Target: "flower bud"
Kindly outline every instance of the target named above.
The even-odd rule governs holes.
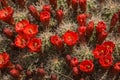
[[[57,75],[56,74],[52,74],[51,76],[51,80],[58,80],[57,77]]]
[[[39,68],[37,71],[40,76],[40,77],[44,77],[46,73],[44,69],[43,68]]]
[[[8,38],[12,38],[13,34],[12,30],[9,28],[5,28],[4,27],[3,32]]]
[[[39,20],[39,13],[36,8],[32,5],[31,4],[28,8],[29,11],[32,16],[37,20]]]
[[[22,71],[23,69],[23,68],[20,64],[16,64],[15,67],[17,70]]]
[[[10,70],[10,72],[11,76],[16,77],[16,78],[20,76],[20,72],[16,69],[15,70],[14,68]]]

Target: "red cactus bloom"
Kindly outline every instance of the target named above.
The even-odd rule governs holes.
[[[41,23],[45,26],[48,26],[49,25],[50,17],[50,13],[47,11],[44,11],[40,12],[40,19]]]
[[[38,32],[38,26],[34,24],[28,24],[28,25],[24,27],[23,33],[28,37],[34,37]]]
[[[26,38],[24,37],[26,36],[18,35],[17,36],[15,39],[15,43],[16,47],[23,48],[25,48],[28,42],[28,39]]]
[[[96,48],[92,51],[94,52],[92,52],[95,58],[98,59],[102,57],[107,56],[109,55],[109,51],[106,47],[102,45],[100,45],[96,46]]]
[[[13,35],[13,31],[9,28],[4,28],[3,31],[5,35],[9,38],[12,38]]]
[[[78,58],[75,57],[71,59],[70,64],[71,67],[77,67],[79,63]]]
[[[24,8],[26,1],[27,0],[16,0],[17,4],[21,6],[20,7]]]
[[[68,29],[68,31],[64,33],[63,38],[65,43],[69,46],[74,46],[77,42],[79,38],[77,33],[73,31],[69,31]]]
[[[98,23],[96,27],[96,33],[98,34],[106,30],[106,24],[102,21],[98,22]]]
[[[74,67],[73,66],[72,71],[74,75],[79,75],[79,71],[78,67]]]
[[[11,7],[7,7],[1,10],[0,11],[1,16],[0,14],[0,20],[1,20],[11,25],[14,25],[14,21],[12,15],[13,17],[13,13],[14,11]]]
[[[28,46],[29,50],[32,52],[37,52],[41,51],[42,43],[41,39],[35,38],[34,38],[30,40],[27,46]]]
[[[79,66],[79,68],[82,72],[89,73],[93,72],[94,68],[94,64],[93,64],[92,60],[85,60],[81,62]]]
[[[111,66],[113,62],[113,58],[110,56],[104,56],[106,57],[101,57],[99,60],[100,65],[104,68],[107,69],[111,67],[109,66]]]
[[[86,22],[87,16],[86,14],[81,14],[77,16],[77,19],[79,26],[86,26]]]
[[[10,72],[11,76],[15,77],[19,77],[20,76],[20,72],[16,69],[14,68],[10,70]]]
[[[15,25],[15,29],[17,33],[22,34],[23,34],[24,27],[29,24],[29,20],[26,20],[24,19],[20,21]]]
[[[81,11],[86,12],[87,2],[87,0],[79,0],[79,3]]]
[[[39,20],[39,13],[35,7],[36,6],[30,5],[28,8],[29,11],[32,16],[37,20]]]
[[[78,0],[72,0],[72,8],[75,10],[77,10],[78,6]]]
[[[8,53],[4,52],[5,53],[0,53],[0,69],[8,67],[8,66],[10,62],[10,57]]]
[[[7,0],[0,0],[2,7],[8,7],[9,6]]]
[[[50,9],[50,5],[44,5],[43,7],[43,11],[47,11],[50,12],[51,10]]]
[[[56,14],[56,18],[59,24],[60,22],[61,24],[61,22],[63,18],[64,13],[63,12],[62,10],[57,10]]]
[[[107,41],[102,44],[102,45],[106,47],[109,51],[111,54],[112,54],[115,47],[115,44],[111,41]]]
[[[108,34],[106,31],[101,31],[103,32],[99,33],[97,40],[98,43],[102,43],[106,38]]]
[[[116,13],[114,13],[111,20],[110,25],[109,33],[110,32],[111,32],[117,23],[119,19],[119,17],[118,12]]]
[[[52,44],[58,48],[62,48],[63,46],[63,42],[61,38],[57,35],[52,36],[50,37],[50,41]]]
[[[118,72],[119,74],[120,70],[120,62],[116,62],[114,65],[114,68],[113,68],[115,72]]]
[[[49,0],[50,5],[52,5],[55,10],[57,7],[57,0]]]
[[[88,24],[86,31],[86,35],[88,38],[91,37],[92,34],[94,30],[94,22],[92,21],[91,20]]]

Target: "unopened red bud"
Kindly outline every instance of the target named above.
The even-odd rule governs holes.
[[[44,77],[46,73],[44,69],[43,68],[39,68],[37,71],[40,76],[40,77]]]
[[[5,28],[4,27],[3,32],[8,38],[12,38],[13,34],[12,30],[9,28]]]
[[[29,70],[27,70],[26,73],[27,76],[30,77],[32,76],[32,72]]]
[[[16,69],[15,70],[14,68],[10,70],[10,72],[11,76],[16,77],[16,78],[20,76],[20,72]]]
[[[73,67],[74,67],[78,66],[78,62],[79,64],[78,59],[79,58],[72,58],[70,62],[70,66]]]
[[[17,70],[22,71],[23,69],[23,68],[20,64],[16,64],[15,67]]]
[[[51,80],[58,80],[57,77],[57,75],[56,74],[52,74],[51,76]]]
[[[78,75],[79,73],[79,69],[77,67],[73,67],[72,71],[74,75]]]
[[[39,20],[39,13],[35,7],[36,6],[30,5],[28,8],[29,11],[32,16],[37,20]]]
[[[50,12],[50,5],[44,5],[43,7],[43,11],[47,11]]]
[[[70,63],[70,62],[72,58],[70,55],[66,55],[66,62],[69,63]]]

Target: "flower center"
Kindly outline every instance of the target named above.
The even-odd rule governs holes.
[[[22,39],[21,41],[21,45],[24,45],[26,43],[25,39]]]
[[[29,33],[32,33],[33,32],[32,29],[29,29]]]
[[[38,45],[39,44],[35,42],[34,45],[34,47],[37,47]]]
[[[92,67],[89,65],[87,65],[87,69],[90,69]]]

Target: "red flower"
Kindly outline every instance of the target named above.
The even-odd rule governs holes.
[[[114,13],[111,20],[110,25],[109,33],[110,32],[111,32],[117,23],[119,18],[118,12],[116,13]]]
[[[9,28],[4,28],[3,31],[5,35],[9,38],[12,38],[13,35],[13,31]]]
[[[41,39],[35,38],[34,38],[30,40],[27,46],[28,46],[29,50],[32,52],[37,52],[41,51],[42,43]]]
[[[93,53],[95,58],[98,59],[102,57],[110,55],[109,54],[109,50],[105,47],[103,45],[100,45],[96,46],[97,47],[93,50],[92,54]]]
[[[15,38],[15,43],[16,47],[23,48],[25,48],[28,42],[28,39],[23,36],[19,35]]]
[[[49,2],[53,7],[53,9],[56,9],[57,7],[57,0],[49,0]]]
[[[102,45],[106,47],[109,51],[111,53],[113,53],[114,47],[115,49],[115,44],[111,41],[107,41],[102,44]]]
[[[108,34],[106,31],[101,31],[103,32],[99,33],[97,40],[98,43],[102,43],[106,38]]]
[[[24,19],[20,21],[16,24],[15,29],[17,33],[22,34],[23,34],[23,30],[25,26],[29,24],[29,20],[26,20]]]
[[[63,42],[61,38],[57,35],[52,36],[50,37],[50,41],[52,44],[58,48],[62,48],[63,46]]]
[[[78,6],[78,0],[72,0],[72,6],[73,10],[77,10]]]
[[[92,34],[94,30],[94,22],[92,21],[91,20],[88,24],[86,31],[86,35],[88,38],[91,37]]]
[[[86,12],[87,2],[87,0],[79,0],[79,3],[81,11]]]
[[[38,32],[38,26],[34,24],[28,24],[28,25],[24,27],[23,33],[28,37],[34,37]]]
[[[71,67],[77,67],[79,63],[78,58],[75,57],[71,59],[70,64]]]
[[[10,70],[10,72],[11,76],[15,77],[19,77],[20,76],[20,72],[16,69],[15,70],[14,68]]]
[[[116,72],[120,72],[120,62],[118,62],[114,64],[114,71]]]
[[[73,66],[72,71],[74,75],[79,75],[79,71],[78,67],[74,67]]]
[[[74,46],[77,42],[79,38],[77,33],[73,31],[69,31],[68,29],[68,31],[64,33],[63,38],[65,43],[69,46]]]
[[[50,5],[44,5],[43,7],[43,11],[47,11],[50,12],[51,10],[50,9]]]
[[[57,10],[56,14],[56,18],[59,24],[60,22],[61,24],[61,22],[63,18],[64,13],[63,12],[62,10]]]
[[[0,20],[1,20],[9,24],[13,25],[14,23],[13,16],[12,18],[14,10],[10,7],[7,7],[1,10],[0,11]]]
[[[89,73],[93,72],[94,68],[94,65],[92,61],[90,60],[85,60],[81,62],[79,66],[79,67],[82,72]]]
[[[0,53],[0,69],[8,67],[10,62],[10,58],[9,53],[8,55],[5,51],[4,53]]]
[[[98,23],[96,27],[96,30],[97,34],[98,34],[106,30],[106,24],[102,21],[98,22]]]
[[[77,16],[77,19],[79,26],[86,26],[86,22],[87,16],[86,14],[81,14]]]
[[[45,26],[48,26],[49,25],[50,17],[50,13],[47,11],[44,11],[40,12],[40,19],[41,23]]]
[[[32,16],[37,20],[39,20],[39,13],[36,8],[32,5],[31,4],[28,8],[29,11]]]
[[[99,60],[100,65],[104,68],[107,69],[111,67],[109,66],[111,66],[113,62],[113,58],[110,56],[104,56],[106,57],[101,57]]]

